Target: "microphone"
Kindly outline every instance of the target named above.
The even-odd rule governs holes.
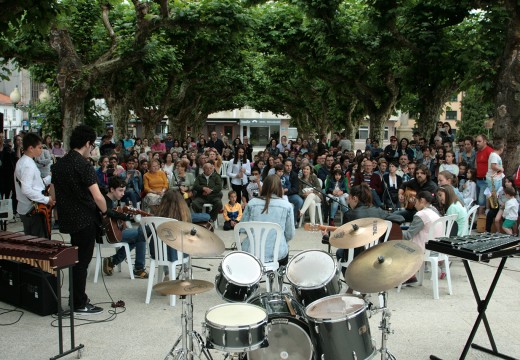
[[[314,188],[314,186],[313,185],[309,183],[305,180],[303,178],[299,178],[299,181],[308,186],[312,188]]]

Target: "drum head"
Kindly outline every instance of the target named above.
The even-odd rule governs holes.
[[[363,299],[355,296],[342,294],[344,295],[334,295],[317,300],[310,304],[306,309],[306,314],[309,318],[317,320],[342,320],[356,316],[360,312],[364,311],[366,305]]]
[[[268,339],[269,344],[268,347],[255,350],[248,353],[248,359],[253,360],[265,360],[288,359],[311,360],[313,355],[313,349],[311,339],[305,330],[297,324],[289,322],[276,323],[277,318],[273,318],[269,326]]]
[[[238,303],[232,303],[228,304],[224,304],[218,305],[208,310],[205,317],[207,322],[225,327],[232,327],[245,326],[257,324],[267,320],[267,314],[265,310],[258,306],[250,304]]]
[[[336,273],[336,265],[334,259],[326,252],[318,250],[306,250],[295,255],[288,264],[287,271],[287,278],[291,284],[295,285],[300,288],[314,288],[328,282]]]
[[[255,284],[262,278],[262,266],[258,259],[257,259],[251,254],[244,252],[232,252],[224,258],[221,265],[222,271],[226,278],[236,284],[243,285]]]

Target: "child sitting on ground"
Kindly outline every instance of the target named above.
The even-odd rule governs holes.
[[[229,202],[224,205],[223,216],[225,221],[224,223],[223,230],[227,231],[229,230],[233,230],[236,224],[241,220],[242,216],[242,207],[237,201],[237,193],[234,191],[229,191],[228,196]]]

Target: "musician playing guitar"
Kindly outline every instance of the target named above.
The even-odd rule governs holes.
[[[146,244],[146,240],[140,226],[137,229],[129,228],[122,230],[122,238],[118,240],[128,243],[131,250],[136,248],[136,258],[134,268],[134,276],[144,279],[149,278],[145,268]],[[107,215],[109,218],[127,221],[134,219],[132,215],[122,213],[114,210],[117,201],[121,200],[125,194],[126,186],[126,182],[119,177],[114,176],[109,179],[108,186],[109,190],[105,197],[107,205]],[[103,259],[103,272],[110,277],[113,273],[113,268],[126,259],[126,252],[124,247],[120,247],[114,256]]]
[[[50,238],[50,230],[47,224],[50,220],[40,213],[37,208],[38,204],[43,204],[47,205],[50,217],[51,208],[55,205],[55,199],[51,196],[44,195],[46,188],[51,182],[51,176],[49,175],[42,179],[41,173],[36,164],[34,159],[40,156],[43,150],[41,138],[32,132],[24,136],[23,141],[24,154],[17,162],[15,170],[15,188],[18,201],[17,210],[23,224],[24,234],[46,238]]]
[[[431,179],[431,173],[429,169],[426,165],[422,164],[416,167],[415,178],[402,184],[398,192],[399,200],[403,209],[395,213],[402,216],[403,216],[407,222],[412,222],[414,214],[416,213],[415,204],[415,194],[416,194],[422,191],[427,191],[434,195],[437,191],[437,186]],[[433,204],[436,208],[438,203],[435,195]]]

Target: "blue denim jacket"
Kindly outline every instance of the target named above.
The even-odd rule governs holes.
[[[260,198],[254,198],[246,205],[242,218],[241,223],[252,221],[272,222],[280,225],[283,232],[283,237],[279,249],[278,260],[282,259],[288,255],[288,241],[294,237],[295,231],[293,209],[293,205],[286,200],[276,197],[272,197],[269,204],[268,212],[261,214],[265,205],[265,200]],[[276,238],[275,233],[271,232],[268,236],[266,250],[266,261],[273,261],[273,256],[274,245]],[[242,243],[242,250],[248,252],[249,250],[249,239],[245,238]]]

